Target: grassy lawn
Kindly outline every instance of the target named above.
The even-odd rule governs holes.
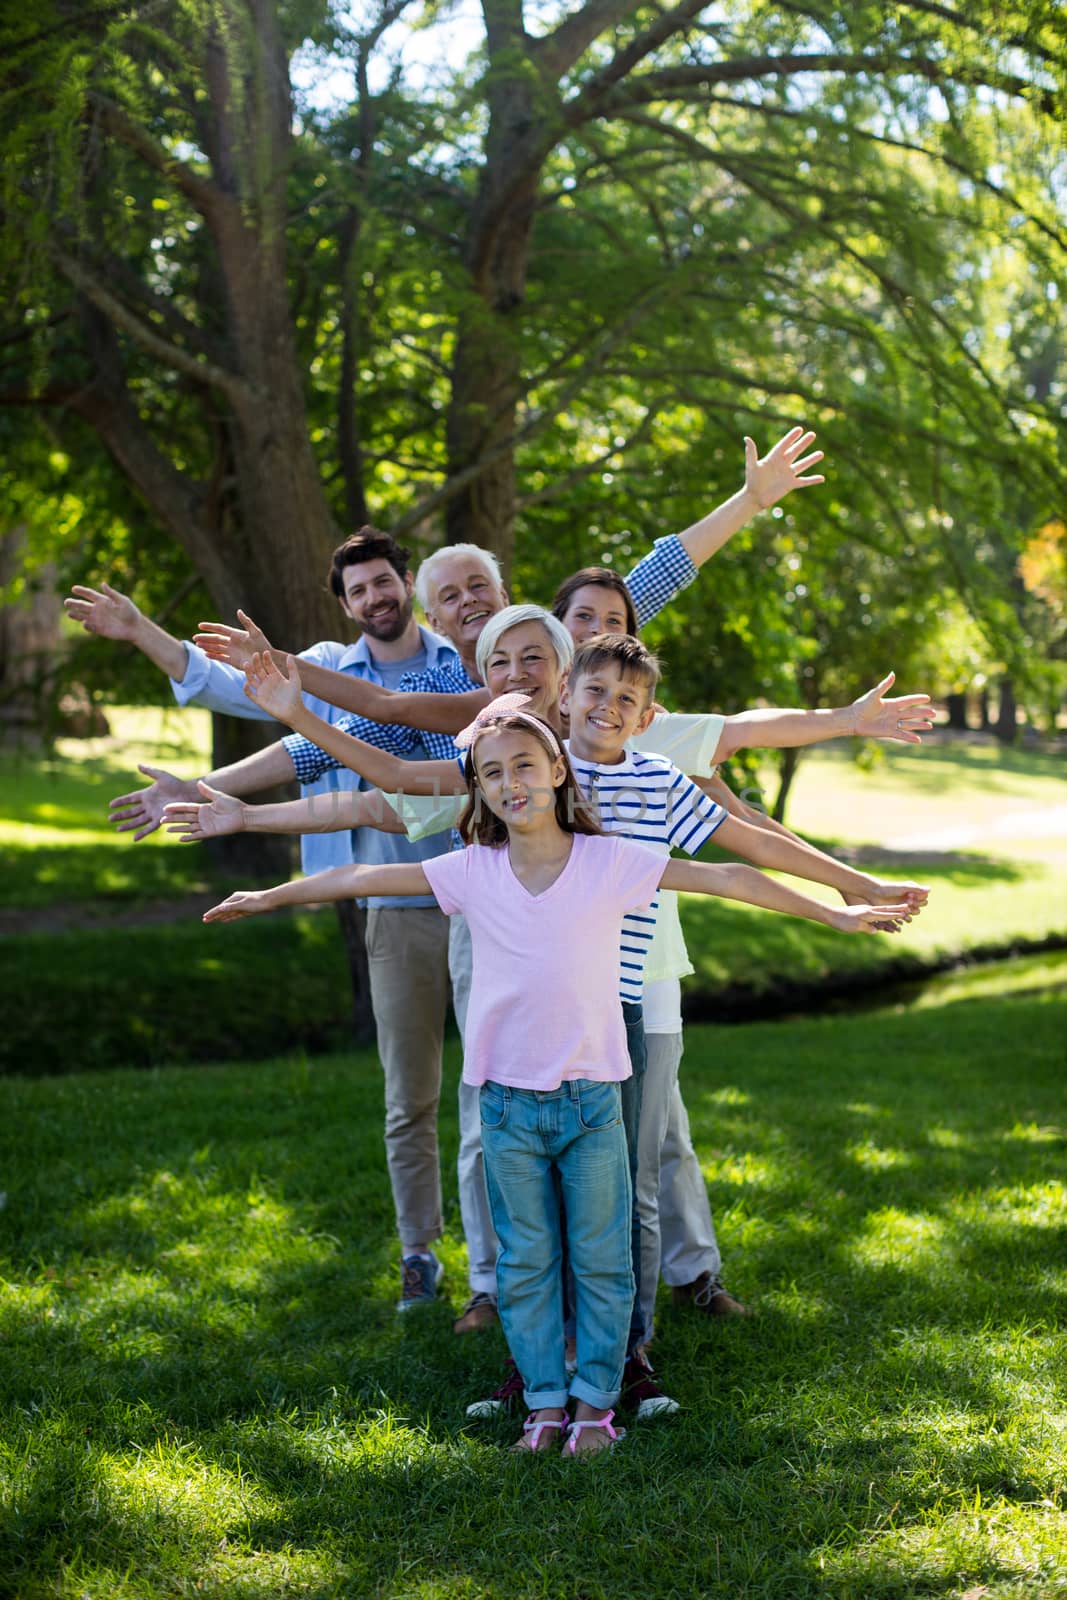
[[[464,1405],[497,1383],[503,1346],[497,1333],[456,1340],[445,1306],[399,1321],[377,1065],[370,1056],[0,1080],[0,1500],[0,1594],[36,1597],[377,1596],[408,1600],[691,1600],[898,1600],[931,1596],[1042,1600],[1067,1596],[1067,1252],[1062,999],[1023,992],[959,998],[949,984],[914,1010],[690,1031],[684,1072],[697,1146],[705,1160],[730,1286],[758,1310],[749,1323],[716,1328],[662,1304],[656,1353],[665,1383],[685,1406],[677,1418],[635,1425],[621,1450],[592,1464],[508,1457],[515,1422],[468,1423]],[[441,1119],[450,1226],[443,1251],[453,1305],[463,1299],[463,1257],[454,1191],[454,1049]]]
[[[155,896],[175,896],[209,889],[214,879],[204,851],[179,849],[160,832],[135,847],[108,824],[108,800],[149,783],[137,770],[139,762],[168,769],[185,778],[210,768],[210,719],[206,713],[122,708],[109,714],[114,732],[108,739],[60,740],[52,757],[16,756],[5,761],[0,781],[0,908],[40,907],[62,902],[114,905]]]

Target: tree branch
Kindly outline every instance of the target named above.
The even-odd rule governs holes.
[[[677,268],[667,289],[658,282],[640,295],[625,316],[615,320],[600,340],[598,347],[569,382],[563,385],[553,399],[552,404],[529,413],[527,420],[487,450],[474,462],[455,474],[392,525],[394,535],[407,531],[450,502],[495,463],[535,437],[579,394],[592,375],[601,368],[612,348],[619,343],[654,309],[661,309],[665,301],[683,292],[689,273]]]
[[[715,63],[673,66],[632,77],[625,82],[605,81],[601,73],[563,107],[568,126],[574,127],[591,118],[614,114],[624,108],[660,101],[699,98],[699,92],[714,84],[775,77],[786,78],[809,72],[884,75],[893,72],[903,76],[914,75],[936,84],[949,83],[993,89],[1016,97],[1026,95],[1047,114],[1056,114],[1056,94],[1038,89],[1025,79],[994,70],[984,71],[970,67],[948,68],[932,60],[897,55],[823,52],[742,57]]]
[[[582,480],[600,470],[617,455],[624,454],[643,442],[650,432],[662,408],[662,401],[648,402],[648,410],[640,423],[619,447],[612,446],[594,460],[576,467],[569,472],[551,481],[545,488],[516,498],[516,512],[520,513],[534,505],[550,502]]]
[[[78,260],[53,242],[50,252],[56,267],[69,282],[104,314],[116,328],[122,329],[144,349],[167,366],[192,378],[198,383],[217,388],[236,404],[245,407],[255,404],[256,391],[242,378],[211,361],[193,356],[162,337],[127,307]]]
[[[130,118],[121,106],[96,91],[89,91],[87,104],[101,127],[140,157],[148,166],[173,182],[205,219],[217,217],[222,208],[229,204],[228,196],[209,179],[197,173],[185,162],[171,154],[142,127]]]
[[[563,77],[600,34],[626,20],[633,10],[632,0],[587,0],[586,4],[562,22],[550,33],[530,41],[529,54],[543,75],[556,81]]]

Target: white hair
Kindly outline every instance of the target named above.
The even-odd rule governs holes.
[[[434,572],[445,560],[457,555],[478,560],[498,586],[503,587],[502,576],[497,558],[492,552],[470,543],[459,543],[443,546],[435,551],[420,564],[415,581],[415,595],[427,615],[433,610],[430,593]]]
[[[574,653],[573,639],[564,624],[550,612],[535,604],[511,605],[490,617],[477,640],[476,659],[478,669],[484,679],[489,657],[504,634],[522,623],[536,621],[543,626],[555,651],[561,674],[569,669]]]

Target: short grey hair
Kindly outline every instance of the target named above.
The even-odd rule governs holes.
[[[492,552],[470,543],[459,543],[443,546],[435,551],[420,564],[415,580],[415,595],[424,612],[428,614],[432,611],[430,592],[434,573],[444,560],[456,555],[478,559],[499,587],[503,587],[502,576],[497,558]]]
[[[573,639],[564,624],[550,612],[535,604],[511,605],[490,617],[478,638],[476,649],[476,660],[479,671],[484,679],[489,658],[502,636],[516,626],[529,621],[539,622],[544,628],[556,654],[561,674],[568,672],[574,653]]]

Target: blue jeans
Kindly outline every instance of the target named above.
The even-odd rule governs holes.
[[[632,1262],[635,1284],[635,1295],[627,1347],[628,1356],[645,1343],[646,1331],[642,1301],[640,1271],[641,1257],[641,1226],[637,1203],[638,1144],[644,1081],[647,1068],[647,1048],[641,1002],[621,1002],[632,1075],[619,1084],[623,1125],[626,1139],[632,1190],[634,1199],[631,1227]],[[564,1232],[566,1335],[573,1338],[575,1332],[573,1276],[569,1268]]]
[[[511,1353],[524,1380],[525,1401],[531,1410],[564,1406],[569,1394],[601,1410],[614,1404],[620,1389],[634,1296],[631,1235],[632,1189],[618,1084],[577,1079],[551,1091],[527,1091],[489,1082],[481,1088],[482,1142],[490,1207],[499,1243],[497,1271],[500,1316]],[[564,1357],[562,1267],[561,1196],[576,1294],[577,1371],[568,1388]]]

